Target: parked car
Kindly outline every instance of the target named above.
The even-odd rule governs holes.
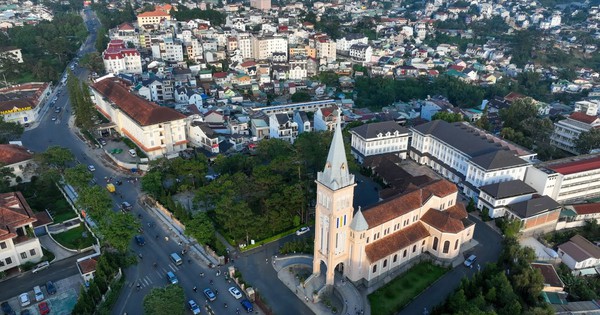
[[[129,203],[125,201],[123,203],[122,201],[121,207],[124,212],[126,211],[130,211],[132,209],[132,205]]]
[[[128,151],[131,157],[136,157],[137,155],[135,149],[131,149]]]
[[[94,166],[92,165],[88,165],[88,170],[92,172],[94,172],[96,170]]]
[[[44,295],[40,287],[41,286],[35,286],[33,289],[36,302],[39,302],[43,300],[44,299]]]
[[[38,306],[40,314],[41,315],[46,315],[50,313],[50,310],[48,305],[47,302],[41,302],[43,303],[39,303]]]
[[[60,113],[61,111],[61,107],[57,106],[56,108],[55,106],[55,113]]]
[[[245,299],[240,302],[242,306],[246,311],[246,312],[251,313],[253,312],[253,308],[252,304],[249,300]]]
[[[168,281],[172,284],[178,284],[178,280],[174,273],[170,271],[168,273],[167,271],[167,275]]]
[[[16,315],[15,311],[12,308],[8,302],[2,302],[0,305],[0,307],[5,315]]]
[[[50,264],[47,260],[36,265],[32,271],[34,273],[36,273],[43,270],[48,268]]]
[[[97,140],[99,141],[99,143],[103,146],[105,146],[107,143],[105,139],[101,138]]]
[[[23,294],[19,295],[19,300],[21,307],[25,307],[31,304],[28,293],[21,293]]]
[[[52,281],[48,281],[46,284],[46,289],[49,295],[53,295],[57,293],[57,290],[55,285]]]
[[[189,300],[188,303],[190,309],[194,315],[200,314],[200,309],[196,302],[193,300]]]
[[[30,310],[28,309],[23,309],[25,310],[21,310],[20,315],[32,315]]]
[[[230,287],[228,290],[234,298],[238,299],[242,298],[242,293],[235,287]]]
[[[207,288],[203,290],[204,295],[211,301],[212,301],[216,300],[216,296],[214,292],[209,288]]]
[[[144,246],[145,245],[145,241],[144,237],[140,235],[136,235],[135,238],[136,243],[140,246]]]
[[[310,228],[308,227],[304,227],[300,228],[300,229],[296,231],[296,235],[298,235],[298,236],[306,233],[310,231]]]
[[[471,255],[464,261],[464,265],[468,267],[471,267],[475,261],[476,259],[476,255]]]

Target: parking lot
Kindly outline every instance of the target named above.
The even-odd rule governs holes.
[[[76,275],[54,282],[57,292],[53,295],[49,295],[45,284],[32,284],[31,289],[27,293],[31,304],[22,308],[19,300],[19,296],[15,296],[7,301],[14,311],[18,314],[24,310],[29,310],[30,314],[35,315],[39,315],[38,303],[45,302],[48,304],[50,310],[50,314],[61,315],[67,315],[71,313],[77,301],[81,286],[83,283],[79,275]],[[36,302],[33,290],[33,285],[39,285],[44,295],[43,300]]]

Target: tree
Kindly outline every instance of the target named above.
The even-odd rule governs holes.
[[[3,144],[8,143],[8,142],[19,138],[22,134],[24,132],[24,128],[21,124],[13,122],[6,122],[3,116],[0,116],[0,143]]]
[[[93,177],[93,176],[88,170],[86,166],[82,164],[79,164],[76,166],[65,170],[64,177],[67,183],[68,183],[72,186],[77,190],[81,190],[88,186]]]
[[[588,154],[591,150],[600,148],[600,130],[593,128],[586,132],[582,132],[574,142],[576,150],[582,154]]]
[[[103,59],[100,53],[96,52],[92,52],[85,55],[81,58],[80,65],[86,68],[92,72],[100,73],[104,72],[104,64]]]
[[[88,186],[78,191],[78,195],[77,204],[80,208],[86,211],[96,222],[100,222],[100,221],[107,213],[112,212],[113,201],[110,196],[108,192],[104,187],[98,186]]]
[[[291,101],[295,103],[302,102],[308,102],[311,100],[311,96],[307,93],[302,91],[301,91],[294,93],[291,97]]]
[[[121,253],[127,252],[131,240],[137,232],[140,227],[140,223],[129,213],[122,213],[111,211],[107,211],[101,218],[95,217],[94,218],[98,224],[98,228],[101,240],[106,244],[115,249]]]
[[[141,186],[143,191],[155,197],[155,198],[161,195],[161,193],[164,189],[162,183],[162,174],[159,170],[151,169],[141,180]]]
[[[443,120],[450,123],[463,121],[463,116],[459,113],[454,113],[443,111],[439,111],[432,116],[432,120]]]
[[[1,163],[0,164],[0,192],[5,192],[9,190],[11,182],[11,178],[15,178],[15,174],[13,172],[10,168],[6,167]]]
[[[215,236],[215,228],[212,222],[206,213],[207,212],[199,212],[186,224],[186,228],[185,232],[195,238],[198,242],[202,244],[206,244],[210,243],[214,240]]]
[[[69,163],[73,162],[75,159],[72,153],[69,149],[58,146],[51,146],[44,152],[34,155],[34,159],[37,163],[40,168],[40,173],[44,174],[43,173],[50,169],[57,169],[61,174]]]
[[[161,315],[165,314],[178,315],[183,315],[185,312],[185,300],[184,291],[182,287],[178,285],[169,285],[163,288],[153,288],[144,298],[143,303],[144,313],[148,315]]]

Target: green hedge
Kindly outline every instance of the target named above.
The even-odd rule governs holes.
[[[125,144],[132,149],[134,149],[139,157],[142,158],[147,158],[147,155],[131,140],[129,138],[123,137],[122,139]]]

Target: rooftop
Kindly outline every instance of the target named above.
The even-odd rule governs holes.
[[[28,160],[33,158],[33,154],[30,153],[25,147],[17,145],[11,144],[0,144],[0,164],[5,165],[9,165]]]
[[[502,182],[481,186],[480,189],[489,195],[496,199],[500,199],[517,196],[536,193],[536,190],[522,181],[520,180],[512,180],[510,181]]]
[[[540,197],[534,198],[524,201],[508,205],[507,206],[510,210],[512,212],[519,216],[521,219],[532,217],[541,213],[552,210],[560,208],[560,204],[555,201],[555,200],[548,196],[542,196]]]
[[[383,122],[371,123],[362,125],[351,129],[351,133],[352,132],[365,139],[376,138],[380,134],[384,137],[388,132],[392,135],[397,131],[401,135],[409,134],[409,130],[406,128],[393,121],[385,121]]]
[[[16,229],[22,226],[36,222],[37,220],[33,212],[21,192],[12,192],[8,193],[4,193],[0,194],[0,241],[17,237],[18,235]]]

